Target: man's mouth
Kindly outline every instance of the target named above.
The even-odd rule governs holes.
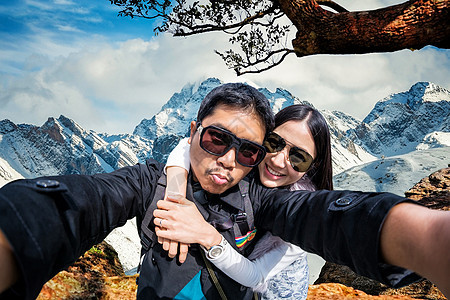
[[[214,182],[217,184],[222,185],[227,183],[228,181],[228,179],[224,176],[217,174],[211,174],[212,177]]]
[[[234,180],[233,179],[230,174],[225,174],[221,172],[222,170],[215,169],[211,169],[207,171],[207,174],[211,176],[211,177],[214,182],[215,183],[219,185],[223,185]]]

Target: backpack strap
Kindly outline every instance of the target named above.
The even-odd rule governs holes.
[[[142,248],[146,251],[153,247],[157,240],[157,237],[154,231],[153,217],[153,212],[157,207],[157,201],[164,199],[166,186],[166,175],[162,174],[158,180],[156,189],[155,194],[150,204],[146,209],[144,218],[141,224],[140,237]]]
[[[254,227],[254,219],[253,208],[249,194],[249,183],[248,178],[243,178],[239,183],[240,192],[244,202],[244,211],[240,212],[236,215],[233,215],[234,221],[233,229],[235,234],[236,244],[238,248],[242,248],[247,242],[253,239],[256,233],[256,229]]]

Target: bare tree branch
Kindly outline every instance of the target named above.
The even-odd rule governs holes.
[[[182,37],[203,33],[217,31],[226,31],[231,29],[240,28],[246,25],[251,24],[256,22],[255,20],[259,19],[276,11],[276,7],[271,5],[267,10],[259,12],[239,22],[223,26],[219,26],[215,24],[205,24],[188,26],[187,24],[182,24],[178,22],[173,21],[173,23],[180,25],[187,28],[192,31],[189,32],[175,32],[173,36],[184,36]],[[265,26],[265,24],[260,23],[259,25]]]
[[[241,75],[251,73],[260,73],[264,71],[268,70],[282,63],[288,54],[294,53],[294,50],[290,49],[279,49],[269,53],[265,56],[261,58],[254,61],[250,61],[248,56],[246,62],[237,63],[229,67],[234,69],[238,76]],[[265,63],[269,64],[267,67],[259,69],[249,69]],[[222,57],[223,60],[228,60],[228,56],[215,50],[215,53]],[[268,62],[272,57],[276,55],[281,55],[281,56],[275,60],[269,63]],[[249,70],[241,71],[244,68]]]
[[[277,66],[282,63],[287,56],[288,55],[292,53],[294,53],[294,51],[286,49],[286,51],[277,62],[274,62],[272,63],[268,66],[264,68],[260,69],[255,69],[253,70],[251,69],[244,71],[237,72],[238,77],[239,76],[245,74],[256,73],[260,73],[268,70],[273,68],[273,67]],[[249,64],[246,68],[250,68],[251,67],[256,66],[256,62],[255,64],[251,63],[253,64]]]

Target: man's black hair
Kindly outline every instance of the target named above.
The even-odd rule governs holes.
[[[213,113],[215,108],[219,105],[224,104],[236,108],[240,108],[243,110],[249,110],[253,109],[256,114],[260,116],[261,120],[265,126],[266,133],[274,129],[274,117],[273,112],[267,99],[263,94],[256,89],[244,83],[227,83],[217,87],[207,94],[203,100],[198,111],[197,121],[200,122],[209,115]]]

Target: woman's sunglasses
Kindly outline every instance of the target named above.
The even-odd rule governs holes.
[[[253,167],[259,164],[265,156],[266,152],[264,147],[254,142],[244,139],[240,139],[230,132],[218,127],[212,125],[204,128],[199,122],[197,129],[200,133],[200,147],[211,155],[221,156],[228,152],[232,147],[236,147],[236,159],[239,164],[248,167]]]
[[[313,161],[312,156],[304,150],[300,148],[290,145],[289,153],[288,158],[293,169],[298,172],[306,172],[310,167]],[[276,133],[271,131],[266,137],[263,144],[269,153],[274,153],[278,152],[282,150],[286,147],[288,142]]]

